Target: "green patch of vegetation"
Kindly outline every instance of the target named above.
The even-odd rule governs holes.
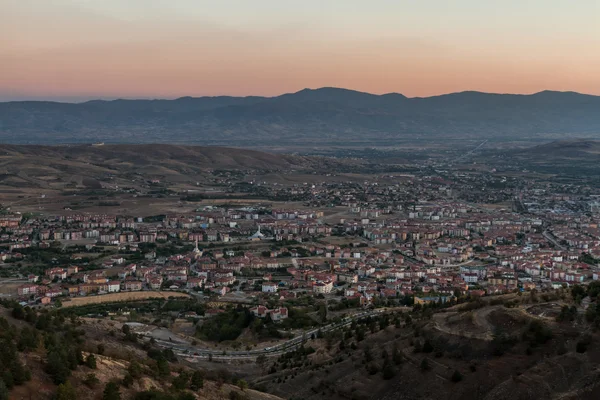
[[[204,322],[201,327],[197,329],[196,334],[200,339],[220,342],[230,340],[235,340],[241,334],[243,330],[249,326],[253,318],[252,314],[246,309],[242,307],[227,309],[224,313],[218,314],[214,317]]]

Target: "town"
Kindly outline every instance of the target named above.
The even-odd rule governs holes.
[[[114,360],[131,364],[133,359],[142,358],[151,377],[168,368],[200,371],[220,386],[224,379],[234,385],[225,389],[231,398],[244,398],[246,379],[258,397],[264,392],[291,399],[324,397],[370,399],[372,389],[381,395],[398,391],[385,382],[410,379],[421,383],[439,377],[438,394],[464,379],[470,383],[456,390],[464,396],[482,375],[495,375],[486,391],[499,390],[505,380],[559,357],[554,365],[567,365],[569,356],[583,357],[595,344],[592,333],[600,323],[600,233],[599,192],[594,176],[547,175],[525,160],[476,153],[456,164],[456,154],[398,165],[376,164],[361,159],[303,158],[291,168],[238,165],[176,171],[168,158],[163,168],[176,172],[156,174],[137,166],[109,172],[90,169],[88,177],[54,181],[44,165],[33,178],[36,185],[7,190],[0,212],[0,303],[5,317],[32,322],[36,329],[53,329],[45,320],[65,321],[85,333],[85,350],[112,368]],[[120,371],[116,383],[129,394],[142,389],[129,383],[138,372]],[[166,392],[187,374],[162,374],[157,383]],[[430,386],[420,383],[409,389],[424,397]],[[507,367],[498,369],[492,361],[501,356]],[[278,155],[261,155],[281,163]],[[77,164],[87,169],[85,158]],[[529,364],[520,361],[525,353]]]
[[[596,256],[600,256],[600,233],[595,194],[572,193],[574,188],[562,187],[563,192],[553,192],[543,184],[513,191],[514,197],[507,196],[510,190],[504,187],[487,191],[485,202],[460,201],[458,192],[478,192],[469,178],[459,174],[454,182],[434,176],[387,176],[374,182],[259,186],[259,190],[301,196],[303,202],[281,202],[265,201],[239,207],[231,204],[202,206],[191,212],[150,216],[127,216],[66,211],[58,215],[19,214],[16,210],[7,210],[0,216],[2,275],[11,282],[26,282],[10,285],[13,291],[5,294],[18,297],[25,305],[67,303],[70,299],[83,296],[100,296],[108,293],[162,290],[192,292],[234,303],[262,305],[271,299],[290,299],[302,294],[331,299],[330,305],[349,299],[361,307],[382,304],[445,303],[463,296],[487,296],[518,291],[557,289],[600,279]],[[258,309],[261,316],[267,313],[275,320],[287,318],[286,308]],[[496,199],[503,194],[506,201],[498,206]]]

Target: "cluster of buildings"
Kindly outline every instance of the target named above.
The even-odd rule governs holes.
[[[600,279],[600,269],[595,261],[600,255],[600,217],[593,207],[595,197],[579,195],[547,195],[550,189],[531,187],[516,193],[503,186],[493,191],[494,179],[484,180],[486,191],[477,191],[477,180],[465,175],[456,177],[455,181],[428,176],[414,177],[383,177],[381,182],[326,183],[275,188],[273,193],[300,196],[307,201],[301,209],[208,207],[188,213],[141,218],[75,213],[53,217],[23,219],[17,214],[0,215],[0,260],[7,262],[15,256],[27,261],[27,248],[49,248],[56,242],[85,247],[87,251],[110,248],[113,253],[92,265],[52,265],[40,276],[31,276],[18,290],[18,296],[46,300],[62,296],[77,296],[125,291],[169,289],[205,291],[221,297],[232,291],[243,292],[248,296],[281,299],[308,293],[318,296],[358,299],[359,304],[367,305],[379,300],[413,296],[416,303],[445,302],[459,295],[490,295],[512,291],[562,287]],[[258,306],[251,310],[257,316],[280,320],[287,317],[287,309]],[[165,255],[163,249],[176,242],[181,251]],[[508,199],[504,206],[485,207],[486,202]],[[241,250],[232,248],[253,242],[264,242]],[[466,202],[479,192],[478,203]]]

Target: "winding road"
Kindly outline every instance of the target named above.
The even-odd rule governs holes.
[[[340,322],[312,329],[286,341],[266,348],[243,351],[225,351],[198,347],[174,335],[167,339],[157,339],[153,333],[153,330],[144,332],[137,332],[138,334],[148,338],[154,338],[158,346],[165,348],[169,348],[173,350],[177,356],[191,358],[208,358],[224,360],[256,359],[259,355],[272,356],[279,355],[296,350],[301,345],[321,330],[322,333],[329,332],[351,324],[354,321],[395,311],[395,309],[386,309],[382,308],[358,313],[352,315],[345,318]]]

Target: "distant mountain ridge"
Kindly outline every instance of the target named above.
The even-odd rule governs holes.
[[[94,100],[81,103],[26,101],[0,103],[0,143],[86,143],[100,141],[114,143],[163,143],[236,145],[240,147],[274,143],[281,146],[302,144],[373,145],[391,143],[395,140],[485,139],[502,141],[525,137],[545,139],[571,137],[600,138],[600,97],[572,92],[545,91],[530,95],[494,94],[470,91],[423,98],[410,98],[398,93],[378,95],[338,88],[303,89],[302,91],[274,97],[234,97],[228,96],[206,97],[184,97],[173,100]]]

